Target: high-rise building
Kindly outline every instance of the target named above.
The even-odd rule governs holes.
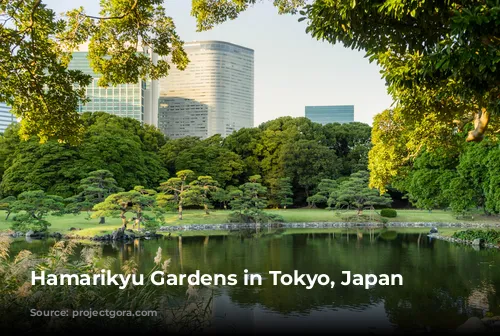
[[[253,127],[254,111],[254,50],[223,41],[197,41],[183,44],[190,62],[183,72],[172,66],[168,76],[160,80],[160,92],[158,116],[158,126],[164,134],[172,138],[178,138],[186,136],[197,136],[201,138],[206,138],[216,134],[226,136],[237,130],[247,127]]]
[[[142,123],[146,123],[157,126],[158,98],[158,81],[146,81],[140,80],[135,84],[121,84],[116,86],[100,87],[97,83],[101,75],[95,73],[90,66],[90,62],[87,57],[88,53],[85,46],[81,46],[79,51],[73,52],[71,61],[69,65],[69,69],[79,70],[87,74],[92,76],[92,82],[86,89],[86,93],[90,101],[85,104],[79,106],[79,112],[95,112],[100,111],[116,115],[122,117],[129,117],[137,120]],[[152,56],[154,62],[157,57],[155,53],[144,51]]]
[[[15,117],[10,111],[10,107],[4,103],[0,103],[0,133],[4,133],[7,127],[11,124],[17,121]]]
[[[314,122],[322,124],[335,123],[345,123],[354,122],[354,105],[338,105],[334,106],[305,106],[305,117],[309,119]]]

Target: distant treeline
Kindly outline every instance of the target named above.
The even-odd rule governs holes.
[[[50,194],[68,197],[77,194],[80,181],[90,172],[102,169],[112,172],[119,186],[125,190],[130,190],[139,185],[148,188],[154,188],[180,170],[193,170],[195,176],[207,175],[213,177],[221,187],[238,186],[248,181],[250,176],[262,175],[262,185],[270,187],[281,178],[289,177],[293,188],[293,201],[295,206],[305,205],[307,197],[313,195],[318,184],[323,179],[337,179],[367,168],[368,152],[371,147],[370,137],[371,129],[369,125],[358,123],[321,125],[304,118],[283,117],[264,123],[257,127],[242,129],[225,138],[216,135],[204,140],[194,137],[187,137],[179,139],[168,139],[158,129],[129,118],[123,118],[101,112],[81,114],[85,127],[85,133],[80,144],[72,145],[50,140],[42,144],[36,137],[23,142],[18,135],[19,125],[11,125],[0,139],[0,173],[2,177],[0,192],[2,197],[15,196],[27,190],[43,190]]]

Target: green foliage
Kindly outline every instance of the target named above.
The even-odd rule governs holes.
[[[164,213],[161,211],[156,210],[155,212],[155,216],[151,216],[145,215],[143,217],[143,227],[145,231],[148,231],[152,233],[155,233],[157,229],[161,227],[165,223],[164,218]]]
[[[138,121],[128,118],[124,118],[100,112],[94,113],[84,113],[81,118],[84,123],[85,130],[82,142],[77,146],[51,141],[41,144],[34,138],[27,141],[19,142],[19,137],[15,132],[16,126],[0,137],[0,157],[5,152],[4,163],[5,170],[0,185],[0,190],[3,195],[17,195],[23,191],[42,189],[51,194],[55,194],[67,198],[80,192],[79,183],[90,172],[104,169],[110,171],[114,176],[119,186],[127,190],[131,189],[136,185],[155,186],[162,180],[168,177],[168,172],[163,167],[156,151],[165,141],[164,137],[157,129],[143,125]]]
[[[286,209],[286,207],[293,204],[293,198],[290,196],[293,196],[292,184],[291,183],[290,178],[278,178],[280,179],[275,179],[271,181],[269,196],[270,195],[269,205],[276,207],[280,206]]]
[[[106,197],[121,190],[117,185],[116,181],[113,177],[113,174],[107,170],[98,170],[89,173],[87,177],[81,180],[79,188],[82,192],[72,197],[65,200],[70,203],[66,207],[68,211],[76,214],[82,211],[87,211],[92,210],[93,206],[104,201]]]
[[[378,191],[374,189],[370,189],[368,186],[369,174],[367,171],[360,171],[353,174],[347,179],[339,183],[338,187],[332,191],[328,199],[328,203],[329,207],[341,208],[346,206],[355,208],[361,210],[366,206],[378,206],[389,205],[392,201],[391,197],[386,194],[380,195]]]
[[[84,88],[91,83],[91,76],[76,70],[68,70],[71,52],[78,49],[78,45],[88,42],[89,58],[94,72],[102,74],[98,84],[103,86],[127,83],[136,83],[147,78],[158,79],[168,74],[169,66],[164,58],[170,55],[173,63],[180,69],[184,69],[188,62],[182,42],[175,32],[175,26],[171,18],[167,16],[161,1],[155,0],[134,1],[124,0],[107,0],[101,2],[100,17],[88,16],[83,7],[71,10],[57,18],[56,13],[39,0],[1,1],[0,7],[3,19],[10,24],[0,26],[1,43],[0,48],[0,101],[7,102],[16,116],[21,118],[21,135],[26,139],[36,134],[42,142],[52,139],[64,140],[74,143],[79,141],[83,133],[82,122],[77,111],[78,104],[87,101]],[[157,63],[146,53],[137,51],[143,48],[155,51],[159,56]]]
[[[330,195],[338,186],[338,185],[337,181],[329,179],[322,179],[321,181],[316,188],[317,190],[316,194],[307,198],[307,202],[312,206],[317,206],[318,204],[322,204],[326,205],[328,201],[328,199]]]
[[[211,197],[214,201],[219,203],[226,210],[228,205],[231,200],[231,191],[238,188],[230,186],[228,189],[216,188],[212,193]]]
[[[59,196],[49,195],[41,190],[36,190],[34,191],[27,191],[22,193],[18,196],[16,201],[12,202],[10,208],[11,212],[16,214],[11,229],[15,231],[26,232],[30,230],[34,231],[43,232],[47,231],[50,223],[45,219],[47,215],[63,215],[64,206],[63,199]]]
[[[209,213],[209,209],[212,205],[209,199],[213,192],[217,190],[218,183],[210,176],[199,176],[197,179],[190,183],[190,187],[185,193],[186,205],[195,205],[203,207],[207,216]]]
[[[119,216],[122,221],[122,227],[126,228],[129,222],[125,215],[129,212],[134,213],[133,224],[133,228],[137,227],[139,230],[141,225],[145,221],[144,214],[145,210],[153,210],[157,207],[156,191],[142,187],[144,186],[136,186],[134,189],[126,192],[119,192],[108,196],[103,202],[97,204],[93,207],[94,213],[92,214],[92,218],[111,216],[115,217]]]
[[[397,217],[397,211],[394,209],[388,208],[384,208],[386,209],[381,209],[380,214],[383,217],[389,218],[393,218]]]
[[[283,146],[282,151],[284,166],[284,172],[286,176],[291,176],[299,187],[302,189],[306,198],[310,195],[311,192],[321,179],[340,177],[341,164],[334,150],[313,140],[300,140],[295,142],[291,142]]]
[[[13,203],[17,200],[16,197],[12,196],[8,196],[0,200],[0,210],[2,210],[6,211],[7,214],[5,219],[7,220],[12,211],[12,207]]]
[[[500,243],[500,231],[491,229],[489,230],[468,230],[455,232],[452,237],[456,238],[471,241],[475,239],[482,239],[489,243],[495,244]]]
[[[465,143],[457,150],[442,150],[424,151],[410,164],[405,167],[404,175],[400,175],[393,186],[406,192],[409,199],[417,207],[430,210],[438,208],[450,208],[454,213],[463,215],[481,208],[485,214],[494,214],[500,212],[499,202],[500,186],[498,163],[500,159],[500,149],[496,136],[488,136],[480,143]]]
[[[202,31],[210,29],[217,25],[229,20],[237,18],[240,13],[244,11],[257,2],[256,0],[224,0],[220,1],[204,0],[193,0],[191,15],[196,17],[197,21],[197,27],[198,31]],[[297,12],[297,9],[305,4],[305,0],[273,0],[273,4],[277,7],[280,14],[293,14]]]
[[[261,177],[260,175],[255,175],[250,177],[248,182],[240,186],[239,190],[233,190],[230,195],[232,199],[230,203],[231,209],[234,210],[229,216],[229,222],[246,223],[258,223],[274,221],[283,221],[280,216],[268,214],[263,211],[266,207],[268,203],[266,196],[267,188],[260,183]]]
[[[186,182],[194,175],[194,172],[190,170],[183,170],[176,173],[177,177],[168,179],[168,181],[160,183],[159,190],[165,194],[164,196],[161,196],[161,204],[168,207],[172,206],[173,204],[177,205],[179,218],[182,220],[183,207],[186,200],[193,201],[198,194],[191,193],[189,189],[193,186]]]
[[[431,152],[424,152],[415,159],[412,169],[409,171],[407,177],[400,183],[396,185],[399,189],[407,191],[408,198],[417,208],[430,210],[441,208],[446,208],[449,204],[447,189],[452,181],[457,176],[454,167],[457,163],[457,155],[454,153],[443,153],[439,150]]]

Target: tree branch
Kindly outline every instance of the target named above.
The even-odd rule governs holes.
[[[135,0],[135,1],[131,7],[123,14],[118,16],[108,17],[102,17],[87,15],[82,15],[88,18],[102,20],[107,20],[122,19],[129,15],[132,11],[136,9],[138,2],[138,0]]]
[[[481,108],[481,110],[475,115],[474,122],[475,129],[469,132],[468,136],[466,140],[468,142],[479,142],[483,140],[485,132],[486,132],[489,121],[490,115],[489,111],[488,113],[485,108]]]

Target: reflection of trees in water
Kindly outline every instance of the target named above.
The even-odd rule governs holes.
[[[390,320],[402,328],[412,328],[420,326],[443,327],[455,327],[477,311],[469,305],[468,298],[474,290],[488,285],[494,288],[500,279],[499,269],[481,264],[482,260],[499,259],[499,255],[486,251],[475,252],[463,246],[453,245],[444,242],[432,241],[421,235],[398,235],[395,239],[386,240],[375,237],[372,242],[366,234],[362,240],[357,234],[311,234],[264,236],[259,238],[221,237],[211,237],[208,241],[203,237],[186,237],[183,241],[183,256],[184,272],[189,273],[199,269],[204,273],[242,274],[244,268],[267,277],[262,286],[247,287],[240,284],[226,289],[233,302],[247,307],[259,304],[271,310],[285,314],[306,314],[312,310],[322,308],[360,308],[383,300]],[[271,276],[266,273],[270,270],[279,270],[291,274],[295,269],[302,273],[324,273],[330,275],[337,283],[335,288],[316,286],[309,290],[299,286],[272,286]],[[404,287],[377,286],[370,290],[353,286],[340,286],[342,270],[349,270],[354,273],[401,273],[404,278]],[[169,255],[180,253],[174,244],[167,245],[165,252]],[[488,297],[491,302],[498,302],[498,297],[494,291],[488,290]],[[171,269],[172,273],[180,272],[179,265],[174,264],[177,269]],[[152,256],[157,247],[152,247]]]
[[[235,236],[184,237],[180,245],[178,239],[145,241],[135,244],[104,245],[103,255],[117,258],[116,272],[122,261],[132,258],[139,264],[139,273],[150,269],[158,247],[162,247],[164,257],[171,258],[170,273],[193,273],[197,270],[207,274],[221,273],[242,275],[245,268],[251,273],[261,273],[265,279],[262,286],[247,287],[242,285],[243,277],[238,277],[239,285],[225,289],[232,302],[243,307],[254,307],[258,304],[270,310],[284,314],[308,314],[311,310],[326,309],[359,309],[383,301],[389,319],[403,330],[421,327],[442,328],[454,328],[472,315],[482,316],[489,308],[495,314],[499,314],[500,297],[495,289],[500,285],[500,255],[497,251],[487,250],[475,251],[467,247],[429,239],[425,235],[409,234],[387,235],[384,240],[377,232],[371,234],[363,231],[365,235],[340,233],[284,235],[280,233],[262,234],[259,238]],[[309,290],[300,286],[273,286],[271,277],[267,272],[271,270],[280,270],[287,274],[297,270],[302,273],[326,273],[337,282],[335,288],[316,286]],[[341,274],[344,270],[356,273],[401,273],[404,278],[404,286],[376,286],[369,290],[355,286],[340,286]],[[186,288],[173,287],[165,289],[171,293],[185,294]],[[182,254],[182,270],[180,260]]]

